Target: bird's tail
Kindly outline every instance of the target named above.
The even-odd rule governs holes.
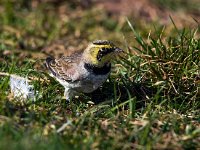
[[[53,70],[51,64],[52,66],[55,62],[55,59],[51,57],[47,57],[44,65],[45,65],[46,68],[55,76],[56,76],[56,72]]]

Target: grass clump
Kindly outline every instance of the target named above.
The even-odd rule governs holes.
[[[162,33],[158,33],[157,38],[148,37],[148,41],[144,41],[134,30],[131,25],[131,27],[136,35],[136,41],[139,43],[140,47],[132,47],[134,50],[134,54],[129,54],[129,59],[124,58],[124,67],[126,74],[124,74],[124,79],[128,79],[126,78],[129,77],[128,83],[130,83],[130,77],[132,77],[133,82],[145,85],[155,97],[151,97],[159,103],[166,100],[173,103],[174,108],[184,111],[192,106],[196,105],[195,108],[199,107],[199,103],[195,100],[199,99],[199,53],[200,55],[199,46],[199,40],[195,35],[199,34],[197,30],[189,31],[184,30],[180,31],[177,31],[177,35],[174,37],[169,37],[163,40]],[[148,94],[145,96],[149,97]],[[185,109],[182,107],[186,107]]]

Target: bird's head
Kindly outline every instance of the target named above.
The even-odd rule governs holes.
[[[97,41],[93,41],[86,49],[83,54],[85,59],[86,62],[96,66],[100,67],[104,65],[114,59],[115,59],[116,55],[117,55],[121,52],[123,52],[123,50],[115,46],[112,42],[105,40],[95,40]]]

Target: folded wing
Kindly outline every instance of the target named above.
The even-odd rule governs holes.
[[[53,76],[57,77],[59,79],[64,80],[68,82],[74,82],[78,80],[80,80],[80,76],[81,76],[79,72],[78,71],[77,67],[79,63],[80,59],[80,57],[72,58],[74,57],[63,57],[59,59],[55,59],[51,57],[48,57],[46,60],[46,67],[49,69]]]

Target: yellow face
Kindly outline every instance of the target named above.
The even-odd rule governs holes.
[[[92,64],[100,67],[106,64],[107,63],[108,63],[113,59],[115,54],[119,53],[121,50],[122,52],[122,50],[114,46],[115,45],[110,42],[106,41],[99,41],[103,43],[98,44],[92,43],[91,46],[90,44],[84,53],[87,55],[85,55],[88,62]]]

